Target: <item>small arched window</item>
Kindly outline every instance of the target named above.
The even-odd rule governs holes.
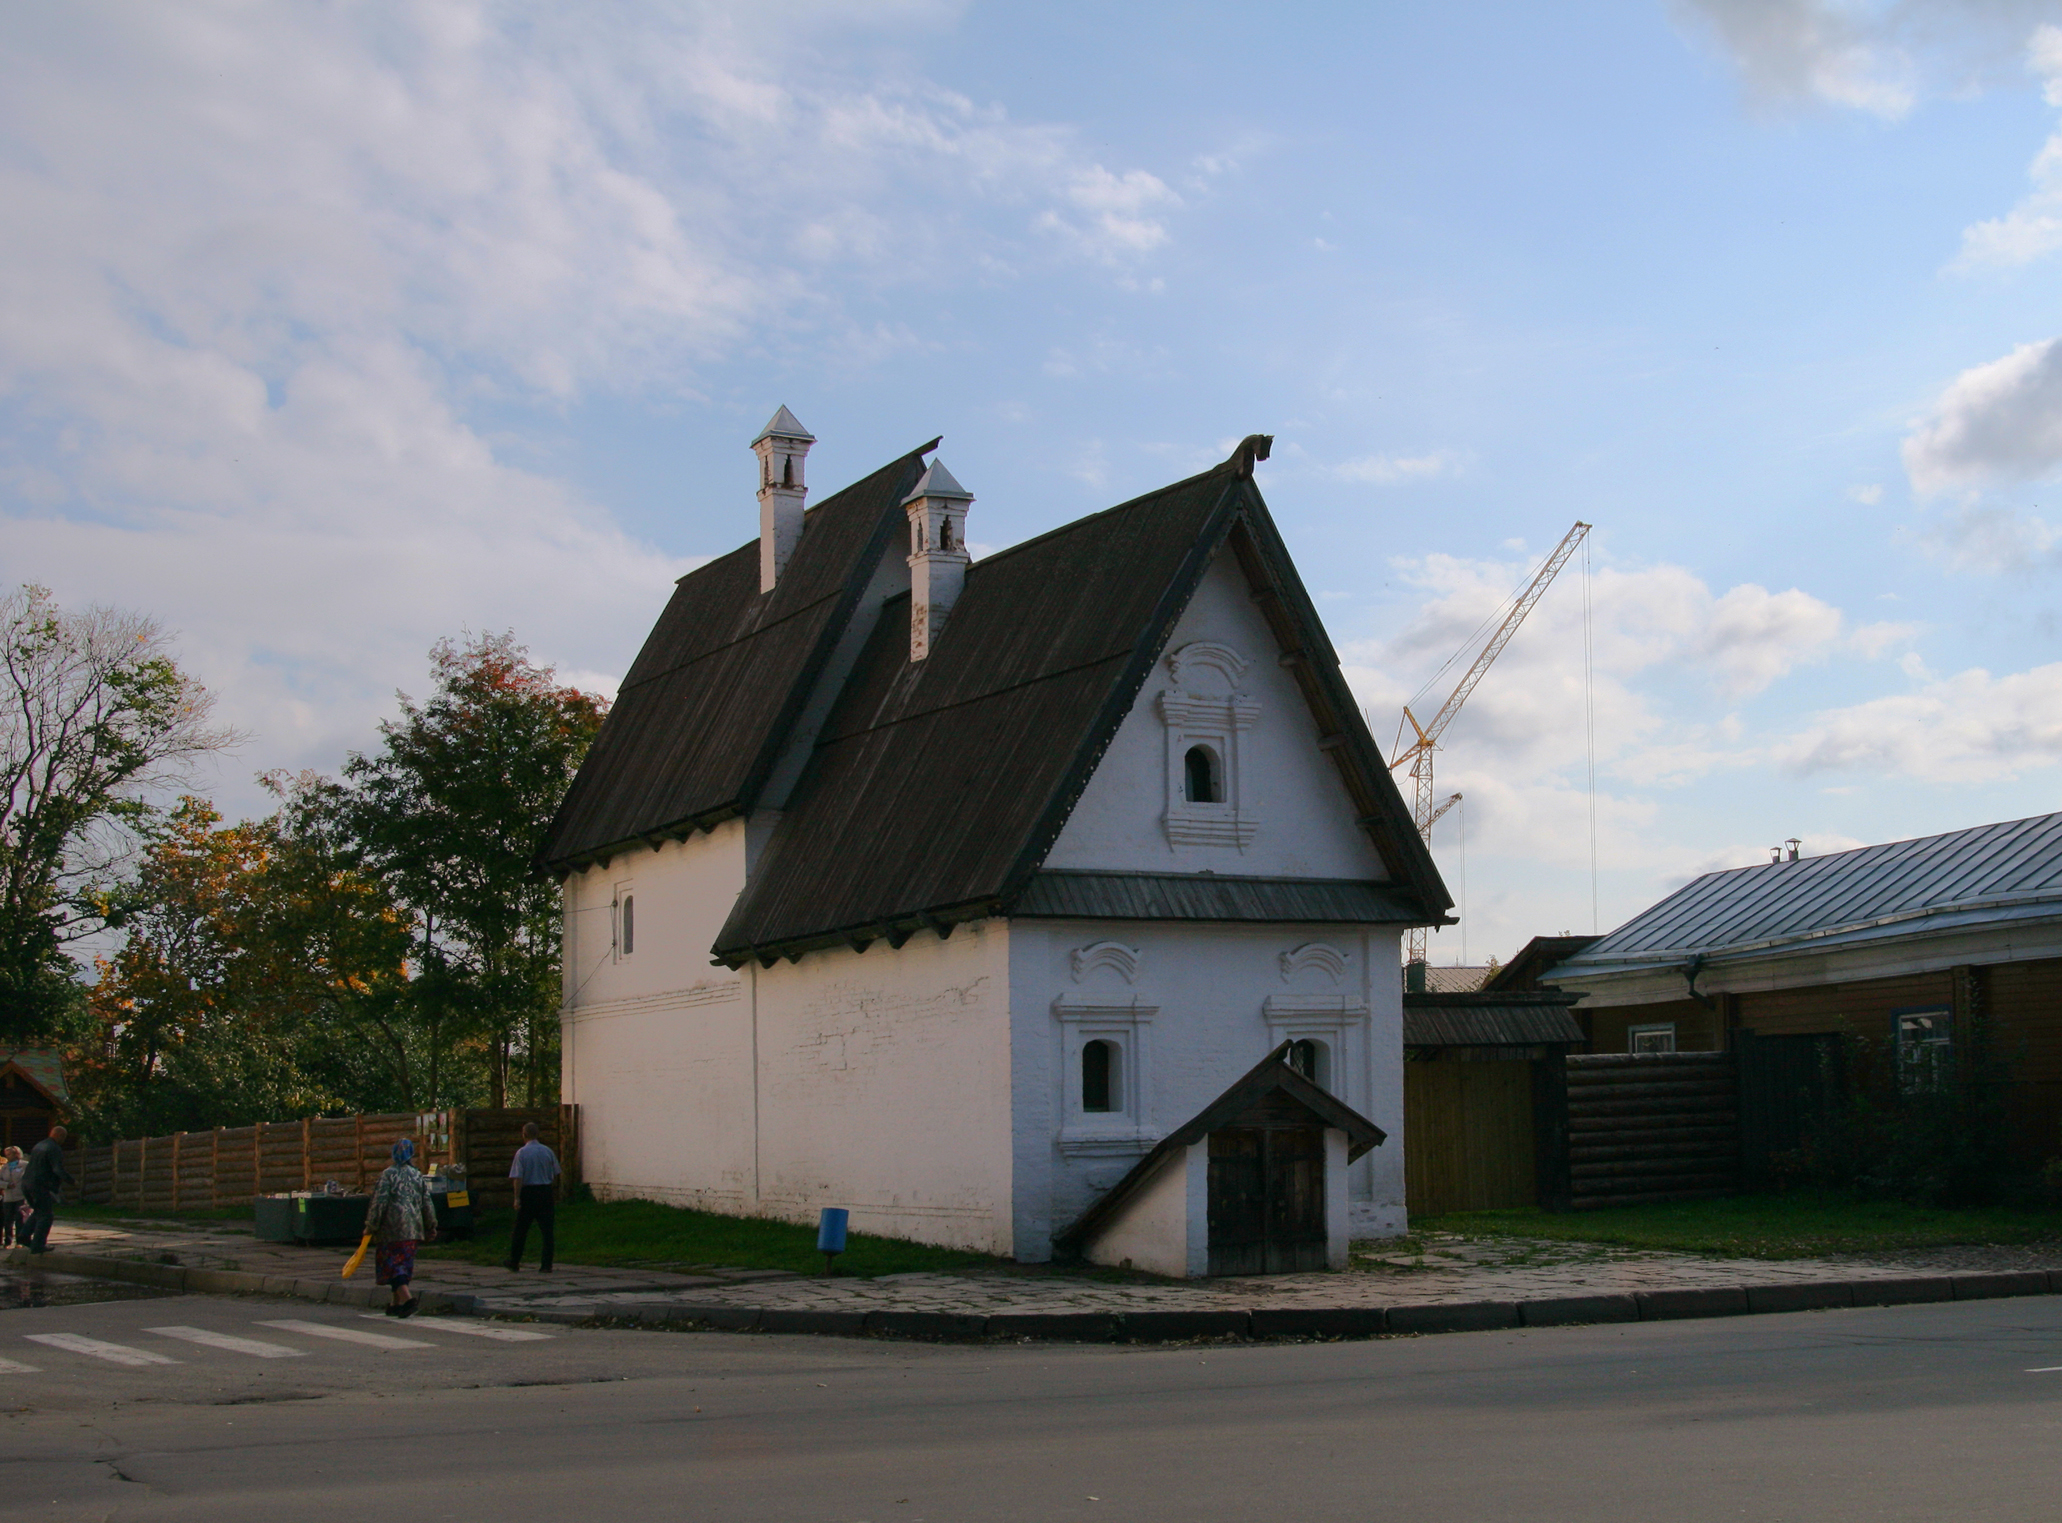
[[[621,954],[626,957],[634,953],[635,935],[634,906],[634,895],[624,895],[621,901],[620,914],[621,933],[620,938]]]
[[[1290,1067],[1321,1087],[1328,1087],[1328,1077],[1325,1060],[1326,1054],[1323,1044],[1311,1039],[1296,1039],[1289,1044],[1288,1061]]]
[[[952,519],[948,516],[941,519],[939,531],[940,551],[949,551],[953,550]]]
[[[1209,748],[1199,745],[1189,748],[1184,759],[1185,797],[1189,803],[1222,803],[1222,795],[1217,758]]]
[[[1082,1077],[1082,1111],[1092,1113],[1108,1113],[1116,1108],[1113,1103],[1118,1061],[1115,1044],[1105,1040],[1091,1040],[1084,1044],[1081,1055]]]

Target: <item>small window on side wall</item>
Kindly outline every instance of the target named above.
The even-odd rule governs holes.
[[[627,891],[619,890],[616,905],[616,955],[619,960],[631,956],[635,948],[635,896]]]
[[[1084,1113],[1109,1113],[1118,1107],[1113,1103],[1117,1090],[1119,1056],[1114,1042],[1099,1039],[1086,1042],[1081,1051],[1081,1105]]]
[[[1221,770],[1216,757],[1209,748],[1199,745],[1188,749],[1184,758],[1185,798],[1189,803],[1219,803],[1223,801]]]
[[[1627,1051],[1631,1053],[1674,1053],[1677,1049],[1676,1024],[1672,1022],[1629,1026]]]

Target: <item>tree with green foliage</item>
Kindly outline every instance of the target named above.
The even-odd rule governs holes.
[[[607,711],[601,698],[557,683],[554,671],[534,664],[508,633],[433,648],[434,691],[420,704],[400,694],[401,716],[381,726],[383,749],[350,757],[340,782],[307,804],[308,829],[319,823],[358,870],[376,881],[414,918],[412,993],[429,1063],[428,1092],[451,1103],[472,1099],[445,1054],[473,1055],[491,1105],[546,1103],[557,1097],[560,905],[557,887],[535,869],[543,835]]]
[[[78,1010],[81,992],[68,948],[109,923],[108,896],[117,867],[134,851],[134,828],[150,819],[152,798],[180,778],[187,763],[235,742],[235,733],[211,722],[213,696],[177,667],[161,627],[143,616],[98,608],[68,613],[42,587],[24,586],[0,603],[0,914],[0,1042],[15,1045],[51,1040]]]
[[[413,923],[380,889],[292,831],[293,801],[265,820],[225,826],[208,803],[187,797],[169,815],[146,826],[146,840],[131,877],[111,896],[111,907],[127,933],[118,951],[100,961],[100,977],[91,994],[92,1031],[70,1053],[72,1086],[88,1127],[101,1136],[137,1135],[335,1111],[413,1109],[419,1096],[421,1058],[408,1016],[407,968]]]

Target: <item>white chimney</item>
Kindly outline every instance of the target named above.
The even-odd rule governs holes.
[[[806,491],[803,462],[814,439],[783,404],[751,445],[760,460],[760,565],[762,594],[773,590],[803,532]]]
[[[934,459],[904,504],[910,526],[911,552],[907,558],[911,571],[910,661],[925,660],[949,611],[962,590],[970,558],[965,548],[965,519],[973,498],[953,477],[941,459]]]

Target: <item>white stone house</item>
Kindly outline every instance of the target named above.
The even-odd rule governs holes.
[[[854,1228],[1040,1261],[1088,1207],[1269,1052],[1282,1047],[1322,1089],[1390,1135],[1329,1182],[1359,1236],[1403,1230],[1400,933],[1444,918],[1452,905],[1340,673],[1336,657],[1252,478],[1268,441],[1252,438],[1225,464],[971,564],[964,542],[970,497],[925,445],[804,512],[807,433],[784,407],[760,436],[760,537],[680,579],[554,823],[541,859],[564,883],[563,1097],[582,1106],[584,1175],[597,1193],[804,1221],[828,1204],[850,1208]]]

